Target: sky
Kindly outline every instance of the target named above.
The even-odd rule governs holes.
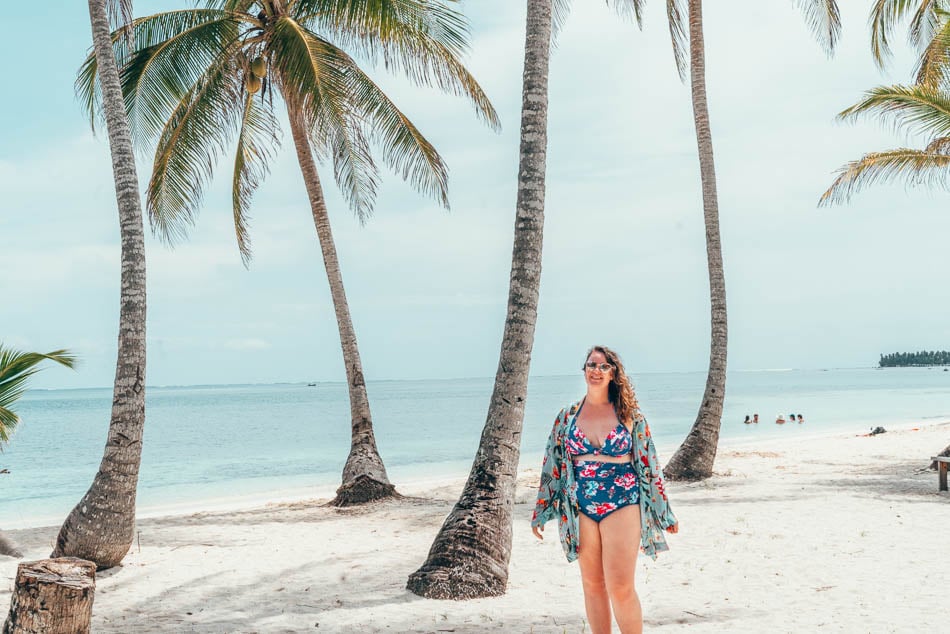
[[[834,117],[873,86],[910,81],[914,52],[902,47],[884,73],[872,63],[866,20],[870,1],[841,2],[844,30],[836,54],[829,59],[814,40],[794,2],[706,2],[707,83],[717,172],[729,323],[729,369],[869,367],[881,353],[947,348],[950,340],[946,192],[871,186],[847,205],[818,209],[816,203],[840,166],[870,151],[923,143],[868,120],[841,124]],[[709,303],[700,181],[689,89],[676,75],[661,1],[648,3],[643,32],[598,2],[577,0],[551,58],[547,183],[542,287],[531,374],[558,375],[578,371],[588,346],[601,342],[619,351],[630,373],[705,371],[709,352]],[[508,289],[515,208],[524,34],[524,1],[468,0],[461,6],[471,21],[472,47],[466,63],[496,106],[504,128],[497,134],[480,123],[466,102],[411,85],[377,67],[369,72],[440,151],[450,168],[450,212],[386,173],[373,217],[362,227],[333,186],[330,166],[321,166],[331,220],[367,379],[431,379],[493,376],[497,367]],[[52,366],[35,377],[34,387],[61,388],[111,386],[115,368],[119,286],[119,235],[107,136],[93,134],[73,92],[73,79],[92,42],[85,3],[65,3],[45,14],[41,40],[28,2],[5,7],[0,54],[8,61],[0,110],[6,128],[0,139],[0,342],[25,350],[72,349],[82,359],[76,372]],[[222,162],[189,240],[173,249],[147,236],[149,386],[344,380],[339,338],[317,239],[289,133],[280,152],[252,207],[253,263],[245,270],[235,244],[228,189],[230,156]],[[173,2],[138,0],[137,16],[177,7]],[[144,148],[137,166],[144,186],[152,161]]]

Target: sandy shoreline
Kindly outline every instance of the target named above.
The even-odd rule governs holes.
[[[923,471],[928,458],[950,442],[950,423],[888,427],[888,433],[876,436],[810,434],[806,437],[727,443],[717,459],[717,475],[704,483],[668,485],[683,532],[670,538],[671,550],[655,562],[641,558],[637,575],[647,631],[753,632],[770,631],[906,632],[942,626],[941,607],[950,577],[945,567],[945,528],[950,522],[950,495],[938,492],[935,472]],[[99,574],[94,615],[95,632],[437,632],[585,632],[579,572],[565,561],[555,536],[537,543],[528,527],[537,476],[536,468],[521,472],[509,588],[504,597],[463,602],[424,601],[404,590],[406,576],[422,563],[433,538],[465,480],[396,483],[407,498],[353,511],[321,507],[326,497],[140,519],[138,541],[120,568]],[[30,560],[48,556],[57,526],[8,531]],[[17,561],[0,557],[0,610],[6,611]],[[661,459],[676,447],[659,445]]]

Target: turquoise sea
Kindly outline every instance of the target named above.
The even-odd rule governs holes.
[[[147,418],[139,494],[140,512],[178,505],[200,506],[200,502],[240,496],[265,498],[289,492],[305,493],[308,488],[330,489],[337,484],[349,446],[349,407],[344,383],[152,387],[147,390]],[[734,372],[729,374],[722,433],[724,443],[836,431],[866,432],[871,426],[950,420],[950,373],[938,368],[896,368],[888,369],[789,370]],[[98,468],[109,419],[112,389],[32,390],[19,403],[22,424],[0,457],[0,468],[10,472],[0,476],[0,529],[59,522],[84,493]],[[446,380],[374,381],[368,387],[380,451],[394,483],[420,478],[467,475],[485,419],[493,378]],[[661,450],[674,450],[693,422],[704,387],[705,373],[644,373],[636,376],[637,394]],[[522,443],[522,467],[538,462],[553,420],[561,407],[584,394],[583,378],[579,375],[531,378]],[[805,414],[806,424],[774,425],[777,412]],[[744,416],[759,412],[759,426],[743,425]]]

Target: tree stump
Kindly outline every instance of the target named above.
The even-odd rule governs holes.
[[[95,563],[81,559],[67,557],[26,562],[19,565],[9,613],[1,634],[89,634],[95,588]]]

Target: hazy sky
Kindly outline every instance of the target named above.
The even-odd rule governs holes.
[[[845,29],[836,56],[829,60],[815,43],[793,2],[706,2],[707,73],[719,192],[729,316],[729,368],[736,369],[870,366],[881,352],[947,348],[950,340],[946,194],[889,187],[870,188],[846,207],[815,208],[838,166],[869,151],[918,143],[868,122],[837,124],[834,116],[874,85],[909,80],[913,63],[903,50],[884,76],[871,63],[866,22],[869,1],[841,2]],[[704,370],[708,360],[708,291],[700,187],[689,91],[675,74],[661,1],[649,3],[643,32],[619,19],[599,2],[578,0],[551,60],[548,177],[542,292],[531,373],[562,374],[577,371],[587,347],[599,341],[617,349],[634,372]],[[515,203],[525,2],[481,0],[462,5],[472,21],[473,45],[468,64],[500,112],[504,129],[497,135],[478,123],[466,103],[372,72],[442,153],[451,169],[451,212],[446,212],[387,174],[373,219],[361,228],[334,188],[328,165],[323,172],[339,257],[368,379],[492,376],[496,369],[507,294]],[[111,386],[115,362],[119,269],[118,227],[107,137],[94,138],[73,94],[73,77],[91,42],[85,3],[63,3],[37,27],[35,9],[23,2],[5,7],[0,52],[7,63],[0,114],[6,128],[0,138],[1,342],[30,350],[72,347],[83,360],[78,372],[52,367],[36,378],[36,387]],[[244,270],[235,244],[228,191],[228,156],[188,242],[173,250],[148,239],[148,380],[149,385],[342,380],[341,353],[326,278],[299,169],[286,134],[282,152],[252,209],[254,261]],[[137,15],[173,8],[175,3],[138,0]],[[148,153],[139,162],[140,178],[148,179]]]

